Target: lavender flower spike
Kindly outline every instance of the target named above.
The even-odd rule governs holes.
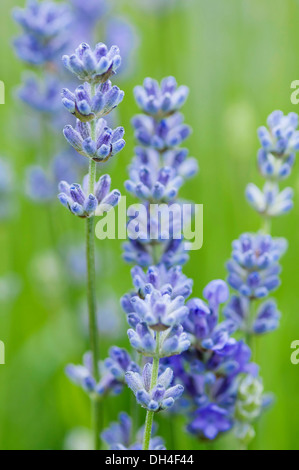
[[[188,87],[178,87],[173,76],[163,79],[160,87],[157,81],[149,78],[145,79],[144,86],[135,88],[135,98],[143,113],[134,117],[132,121],[137,141],[141,146],[136,148],[136,155],[129,170],[130,178],[125,184],[126,189],[144,203],[146,209],[139,223],[139,238],[135,237],[134,222],[131,215],[128,226],[128,242],[125,247],[125,259],[139,263],[131,272],[137,296],[129,294],[123,297],[122,304],[131,327],[128,331],[130,343],[139,353],[152,358],[152,363],[145,366],[142,377],[138,374],[126,374],[127,384],[133,391],[139,404],[147,409],[142,450],[150,449],[153,418],[154,413],[173,405],[183,392],[183,387],[180,383],[168,389],[173,378],[173,372],[169,367],[159,376],[160,359],[180,354],[190,348],[190,340],[182,325],[187,318],[189,311],[185,304],[185,300],[192,293],[192,281],[184,276],[179,265],[186,261],[187,257],[182,248],[182,225],[180,205],[172,203],[185,179],[193,175],[198,168],[194,159],[187,159],[188,151],[178,147],[191,134],[191,128],[184,123],[184,116],[178,112],[188,96]],[[163,203],[165,216],[158,217],[150,212],[150,203]],[[165,223],[168,211],[172,211],[172,223]],[[147,272],[141,269],[151,264]],[[168,377],[165,383],[161,380]]]
[[[144,300],[137,296],[132,297],[131,302],[132,310],[127,317],[130,324],[140,321],[140,322],[144,322],[152,329],[158,331],[163,331],[169,328],[180,324],[185,320],[188,315],[188,309],[185,305],[185,300],[183,296],[177,296],[173,301],[168,293],[162,293],[148,285],[147,293]]]
[[[138,403],[149,411],[156,412],[169,408],[174,404],[175,400],[179,398],[182,394],[184,389],[182,385],[177,385],[170,387],[173,377],[173,371],[168,367],[162,374],[158,376],[157,383],[151,390],[152,365],[148,362],[143,369],[142,377],[140,374],[133,372],[127,372],[125,376],[127,384],[131,389],[136,397]]]
[[[143,86],[137,86],[134,90],[135,98],[137,103],[143,112],[160,118],[165,117],[179,110],[184,104],[187,99],[189,92],[188,87],[184,86],[177,87],[176,81],[174,77],[168,77],[163,79],[160,87],[156,80],[147,77],[144,81]]]
[[[88,176],[84,177],[83,186],[82,188],[80,184],[74,184],[70,185],[64,181],[60,182],[59,186],[60,192],[58,198],[62,204],[70,210],[73,214],[82,218],[86,218],[95,215],[101,215],[105,212],[107,212],[117,205],[118,205],[121,195],[119,191],[117,190],[110,191],[111,180],[109,175],[103,175],[96,184],[94,190],[94,194],[88,194]]]
[[[292,188],[288,187],[283,190],[284,191],[279,192],[278,184],[270,182],[266,182],[262,191],[258,187],[252,183],[248,184],[246,191],[246,197],[250,205],[258,212],[262,215],[268,217],[273,217],[282,215],[287,213],[292,209],[294,204],[293,199],[294,192]]]
[[[251,319],[250,316],[249,299],[246,297],[233,295],[223,312],[226,318],[230,320],[235,325],[235,329],[242,331],[247,334],[252,334],[261,335],[275,330],[278,328],[281,315],[277,308],[276,303],[272,300],[268,300],[262,303],[259,307],[255,318]]]
[[[193,434],[206,437],[207,439],[211,440],[215,439],[220,432],[224,432],[229,430],[233,426],[233,422],[230,418],[228,412],[224,409],[214,404],[209,404],[208,406],[198,410],[193,421],[188,425],[188,431]]]
[[[166,151],[163,155],[162,162],[160,152],[154,149],[137,147],[135,150],[136,155],[133,160],[129,168],[129,173],[130,179],[125,182],[125,186],[128,191],[139,198],[152,201],[159,201],[168,202],[176,198],[179,190],[185,180],[195,175],[198,170],[197,160],[194,158],[188,158],[188,151],[185,149],[174,149]]]
[[[70,124],[65,127],[63,132],[66,139],[69,143],[77,152],[86,157],[91,159],[96,162],[104,162],[121,151],[125,147],[125,142],[123,138],[124,134],[124,127],[119,127],[114,130],[110,129],[107,125],[107,122],[103,119],[99,119],[96,124],[95,135],[95,141],[92,136],[90,123],[77,120],[76,126],[75,130]]]
[[[269,127],[269,130],[263,126],[258,129],[258,134],[262,147],[268,152],[281,157],[285,157],[294,152],[299,150],[299,131],[296,130],[298,126],[298,115],[295,113],[290,113],[285,116],[282,111],[274,111],[268,118],[267,123]]]
[[[191,133],[191,129],[189,125],[184,124],[184,120],[183,115],[179,113],[176,113],[168,117],[157,123],[153,117],[144,115],[138,115],[133,118],[132,123],[135,130],[135,136],[141,145],[148,147],[152,147],[160,151],[165,151],[178,146],[185,140],[188,138]]]
[[[73,383],[82,387],[87,393],[99,396],[103,396],[109,393],[118,394],[122,389],[125,382],[125,372],[130,371],[139,372],[138,366],[132,361],[130,356],[125,349],[117,348],[119,347],[112,347],[109,352],[110,356],[105,360],[103,364],[99,362],[97,366],[100,379],[98,383],[93,374],[93,360],[90,352],[86,353],[83,358],[83,365],[75,365],[71,364],[66,367],[66,374]]]
[[[102,117],[110,113],[123,100],[124,94],[117,86],[113,86],[109,80],[103,84],[101,84],[96,87],[94,96],[91,96],[91,85],[86,82],[77,88],[74,93],[67,89],[62,90],[62,102],[67,110],[81,121],[86,122],[93,120],[93,119]]]
[[[233,322],[228,321],[219,323],[219,318],[218,309],[220,304],[226,302],[229,297],[229,292],[228,287],[224,281],[220,280],[213,280],[204,288],[204,295],[208,301],[208,305],[199,298],[193,298],[187,302],[189,313],[187,318],[183,324],[185,331],[194,336],[197,347],[212,351],[216,351],[220,353],[228,348],[233,347],[237,341],[230,336],[235,327]]]
[[[179,190],[186,179],[194,176],[198,169],[197,161],[193,158],[188,158],[188,149],[179,148],[180,144],[190,135],[191,129],[184,121],[183,115],[177,111],[183,104],[187,96],[187,87],[177,87],[174,77],[169,77],[162,80],[161,88],[155,80],[147,78],[144,83],[144,87],[139,87],[135,89],[136,100],[144,112],[134,117],[132,123],[139,146],[135,150],[136,154],[129,169],[130,179],[125,182],[126,189],[144,203],[164,203],[164,207],[168,210],[170,205],[177,198]],[[124,257],[127,262],[136,262],[144,267],[158,262],[153,256],[154,249],[151,239],[154,235],[149,231],[149,224],[156,231],[159,246],[160,260],[168,268],[176,264],[184,264],[189,256],[184,252],[181,233],[182,227],[181,210],[176,211],[175,207],[179,208],[179,204],[172,204],[173,217],[171,224],[163,225],[167,217],[156,218],[153,214],[149,214],[151,223],[148,224],[148,217],[139,222],[141,229],[139,233],[143,235],[137,241],[135,235],[131,230],[131,224],[128,225],[129,231],[129,242],[124,245],[125,252]]]
[[[99,359],[96,296],[95,288],[96,284],[95,255],[95,215],[101,216],[117,205],[121,196],[118,190],[110,191],[111,181],[109,176],[105,175],[96,183],[97,162],[104,162],[122,150],[125,145],[123,127],[113,130],[108,127],[107,123],[102,117],[112,111],[122,100],[124,93],[112,85],[108,79],[114,74],[120,65],[121,60],[118,47],[112,46],[110,50],[102,43],[97,44],[93,51],[87,43],[82,43],[71,56],[62,56],[65,67],[86,83],[77,88],[74,93],[65,88],[62,93],[63,104],[70,113],[77,117],[75,129],[70,125],[66,126],[63,132],[66,139],[77,152],[89,159],[89,171],[83,182],[82,188],[79,184],[70,185],[63,181],[59,185],[60,193],[58,197],[61,203],[73,213],[81,218],[86,218],[86,254],[87,276],[87,292],[90,341],[92,352],[93,374],[97,382],[96,393],[102,395],[115,383],[119,386],[119,381],[127,367],[121,364],[130,362],[114,349],[110,354],[117,357],[106,360],[104,365],[106,372],[99,382],[100,376],[97,366]],[[93,395],[93,415],[95,446],[96,450],[100,448],[100,423],[98,417],[101,413],[98,397]],[[89,4],[87,10],[94,7],[96,5]]]
[[[65,49],[69,40],[67,31],[71,23],[72,18],[69,6],[64,3],[57,4],[56,2],[48,1],[39,2],[36,0],[27,0],[27,4],[25,9],[17,8],[13,9],[13,16],[15,21],[23,28],[24,34],[16,39],[15,38],[14,45],[18,56],[23,60],[34,65],[41,65],[55,60]]]
[[[270,235],[256,234],[243,234],[239,239],[233,242],[233,247],[232,258],[227,264],[227,268],[229,272],[228,281],[231,287],[239,291],[244,296],[251,298],[261,298],[267,296],[269,292],[277,288],[280,284],[279,275],[281,269],[278,263],[279,259],[285,252],[287,247],[287,243],[285,239],[273,239]]]
[[[177,325],[172,328],[170,328],[161,334],[159,349],[159,357],[168,357],[180,354],[185,351],[190,347],[190,341],[188,336],[181,325]],[[132,347],[145,356],[154,357],[156,349],[156,340],[152,329],[144,322],[139,322],[133,326],[135,327],[128,330],[128,336]]]
[[[182,296],[186,299],[191,295],[192,291],[193,281],[183,274],[181,266],[174,266],[167,270],[167,269],[163,263],[158,266],[150,266],[146,273],[138,265],[131,269],[131,273],[134,285],[137,291],[144,296],[150,289],[149,285],[163,293],[167,293],[171,296],[172,300],[178,296]]]
[[[246,197],[250,205],[265,218],[266,223],[273,217],[279,216],[289,212],[293,206],[293,191],[290,187],[280,191],[279,186],[279,182],[287,178],[290,174],[295,161],[295,155],[299,150],[298,115],[294,113],[284,116],[282,111],[274,111],[268,118],[269,131],[265,126],[258,129],[258,134],[262,147],[258,152],[257,158],[259,170],[267,181],[262,190],[252,183],[248,184],[246,191]]]
[[[78,79],[91,83],[103,83],[108,80],[110,76],[116,73],[121,64],[121,60],[119,48],[116,46],[112,46],[109,51],[105,44],[99,42],[93,51],[87,43],[81,43],[72,56],[64,55],[62,59],[66,68],[76,75]]]

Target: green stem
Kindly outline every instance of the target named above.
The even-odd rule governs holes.
[[[89,326],[90,344],[93,362],[93,375],[97,383],[99,380],[99,371],[98,364],[100,359],[97,322],[96,301],[96,284],[95,261],[95,216],[87,217],[86,224],[86,246],[87,268],[87,292],[89,319]],[[100,450],[100,434],[102,426],[103,416],[101,402],[96,394],[91,397],[92,401],[92,418],[94,434],[94,446],[95,450]],[[95,182],[96,178],[96,163],[90,158],[89,169],[89,193],[94,193]],[[95,122],[93,121],[91,124],[92,139],[95,137]]]
[[[94,243],[94,217],[88,217],[86,223],[87,272],[87,297],[88,301],[89,323],[90,346],[92,354],[93,364],[93,375],[97,383],[99,380],[99,374],[98,363],[100,358],[99,353],[98,334],[96,312],[95,278],[95,266]],[[95,450],[100,449],[100,435],[102,424],[102,420],[101,403],[96,395],[91,397],[92,401],[92,417],[94,433],[94,440]]]
[[[96,163],[94,160],[90,159],[89,166],[89,193],[94,193],[94,189],[96,177]]]
[[[88,301],[89,323],[90,342],[93,359],[93,372],[95,380],[98,381],[99,379],[98,363],[99,357],[97,322],[96,315],[96,306],[95,283],[95,265],[94,242],[94,217],[88,217],[86,223],[86,236],[87,258],[87,297]]]
[[[252,319],[254,318],[255,308],[254,302],[251,298],[249,301],[249,309],[247,321],[246,341],[247,345],[252,349],[253,346],[252,343],[253,336],[251,331]]]
[[[161,258],[161,248],[160,244],[154,242],[153,244],[152,242],[152,255],[153,263],[154,265],[158,265]]]
[[[271,218],[269,217],[265,217],[264,219],[264,223],[262,229],[265,234],[270,234],[271,232]]]
[[[152,373],[150,389],[151,390],[156,386],[158,377],[159,368],[160,340],[160,332],[156,332],[156,349],[154,359],[153,357]],[[145,425],[144,437],[143,442],[143,450],[149,450],[150,443],[151,437],[154,412],[148,411],[147,410]]]
[[[103,423],[102,402],[99,396],[95,395],[96,396],[92,396],[91,400],[92,414],[92,424],[94,432],[94,450],[100,450],[101,448],[101,441],[100,437],[101,431],[103,427]]]

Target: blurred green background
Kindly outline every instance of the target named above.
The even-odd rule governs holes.
[[[286,113],[297,109],[290,101],[290,83],[299,78],[299,2],[294,0],[273,0],[269,2],[254,0],[198,0],[188,2],[188,7],[160,15],[133,8],[131,1],[121,2],[121,9],[135,25],[140,37],[135,70],[129,80],[113,80],[125,90],[126,98],[119,108],[119,122],[125,127],[127,146],[110,167],[114,187],[122,190],[128,164],[133,155],[134,142],[130,119],[137,111],[132,92],[134,86],[141,83],[146,75],[159,79],[173,74],[179,83],[190,86],[190,97],[184,109],[186,120],[193,128],[193,134],[186,145],[199,162],[201,172],[181,191],[185,197],[204,204],[204,247],[193,254],[184,272],[194,279],[194,295],[201,296],[203,287],[213,278],[225,278],[225,262],[230,255],[232,241],[242,232],[259,230],[260,219],[244,200],[244,189],[249,180],[261,184],[256,167],[257,138],[256,129],[274,109],[281,109]],[[14,301],[3,301],[0,305],[0,339],[6,344],[6,365],[0,366],[0,449],[60,449],[64,447],[66,435],[75,427],[90,427],[89,402],[83,392],[69,382],[64,373],[64,367],[69,362],[79,363],[88,343],[83,331],[77,304],[84,298],[84,286],[70,282],[59,245],[61,238],[68,240],[68,233],[77,233],[78,240],[84,237],[84,223],[72,217],[55,201],[48,207],[33,204],[23,194],[24,171],[44,150],[36,128],[29,137],[24,125],[32,112],[13,99],[13,90],[21,82],[21,73],[26,67],[16,58],[11,46],[12,37],[20,32],[11,19],[11,6],[24,5],[24,1],[1,0],[0,9],[0,79],[6,84],[6,104],[0,107],[1,144],[0,153],[12,162],[16,173],[15,190],[19,208],[12,220],[0,225],[0,277],[9,272],[17,273],[21,281],[20,292]],[[288,183],[295,188],[295,208],[290,214],[273,223],[273,234],[286,237],[289,241],[289,249],[283,260],[282,286],[275,295],[282,315],[279,331],[259,339],[258,358],[266,390],[275,392],[277,402],[261,419],[252,449],[299,449],[298,438],[299,403],[298,398],[299,368],[290,363],[291,342],[299,338],[298,272],[299,254],[298,249],[299,179],[296,166]],[[98,242],[101,269],[98,278],[98,300],[113,296],[116,302],[131,287],[130,268],[121,259],[121,241]],[[173,423],[162,414],[159,418],[159,434],[165,436],[168,449],[173,445],[178,449],[206,448],[184,433],[182,416],[178,421],[178,432],[174,443],[170,430]],[[107,399],[105,422],[117,419],[118,412],[129,407],[130,394],[126,390],[120,397]],[[119,338],[107,338],[101,346],[103,356],[112,343],[128,347],[123,314],[119,308],[122,331]],[[215,443],[214,448],[236,448],[233,437],[227,436]],[[57,151],[61,143],[61,133],[57,131],[57,141],[47,138],[51,149]],[[101,40],[100,29],[97,39]]]

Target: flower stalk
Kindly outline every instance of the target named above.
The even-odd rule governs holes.
[[[152,375],[151,380],[150,391],[157,385],[158,374],[159,370],[159,364],[160,358],[159,354],[160,348],[160,334],[159,330],[156,334],[156,354],[153,359]],[[153,420],[154,416],[154,412],[148,410],[146,414],[145,429],[144,433],[143,446],[143,450],[149,450],[150,443],[151,437]]]
[[[171,367],[166,367],[162,359],[180,354],[189,348],[190,342],[182,325],[188,314],[188,310],[184,303],[192,291],[192,281],[183,274],[181,266],[189,257],[184,251],[183,240],[180,226],[181,214],[175,213],[167,228],[167,215],[160,217],[151,210],[151,204],[161,205],[168,209],[177,199],[179,190],[185,180],[191,177],[197,172],[198,167],[196,159],[188,157],[188,150],[180,147],[191,132],[191,128],[184,123],[183,115],[179,112],[188,97],[188,87],[178,86],[174,77],[167,77],[160,83],[150,78],[146,78],[142,86],[137,86],[134,90],[136,101],[142,113],[135,116],[132,121],[138,146],[135,150],[136,154],[129,168],[129,179],[125,183],[126,190],[139,199],[144,206],[146,214],[150,216],[150,226],[158,229],[155,234],[150,230],[146,221],[141,219],[142,235],[137,240],[128,223],[128,241],[124,246],[124,259],[136,265],[131,271],[135,292],[122,297],[122,306],[127,316],[129,325],[128,336],[132,347],[144,356],[152,358],[152,363],[147,362],[141,373],[129,372],[125,374],[127,384],[134,393],[137,403],[147,410],[143,438],[140,448],[150,450],[157,448],[155,439],[152,435],[154,414],[173,406],[183,393],[183,385],[174,383],[174,375]]]
[[[92,354],[93,372],[94,377],[97,383],[99,380],[99,370],[98,365],[100,358],[99,341],[97,324],[96,291],[95,249],[95,217],[91,216],[86,219],[86,254],[87,276],[87,293],[89,324],[89,330],[90,346]],[[102,429],[103,415],[102,417],[103,408],[97,394],[93,394],[91,398],[92,402],[92,418],[94,437],[94,450],[100,450],[100,434]],[[91,159],[89,162],[89,182],[89,193],[93,195],[96,178],[96,162]],[[94,140],[95,138],[95,121],[91,121],[91,135]]]
[[[99,341],[97,325],[96,310],[96,288],[95,259],[95,250],[94,235],[95,217],[91,217],[86,219],[86,250],[87,272],[87,297],[88,303],[89,325],[90,348],[92,353],[93,375],[97,383],[99,380],[99,372],[98,363],[100,359],[99,348]],[[94,437],[94,450],[100,450],[100,435],[102,427],[103,418],[102,414],[103,410],[99,397],[96,393],[91,396],[92,404],[92,418]],[[89,173],[89,174],[91,178],[91,173]]]
[[[87,276],[87,297],[89,320],[90,354],[85,355],[85,365],[80,367],[69,366],[67,370],[68,375],[73,381],[82,386],[89,395],[92,403],[92,416],[94,439],[94,449],[98,451],[101,447],[100,435],[102,430],[103,416],[102,397],[108,392],[109,384],[105,377],[101,377],[99,364],[100,358],[100,344],[97,318],[96,295],[95,242],[95,215],[101,215],[116,206],[120,199],[120,193],[116,190],[110,192],[111,180],[110,175],[103,175],[96,183],[96,164],[107,160],[119,152],[124,147],[125,143],[123,139],[124,130],[121,126],[114,130],[110,129],[103,117],[108,114],[122,101],[124,94],[119,88],[111,84],[109,77],[115,74],[121,60],[118,47],[114,46],[109,50],[104,44],[98,43],[93,51],[88,44],[82,43],[71,56],[64,56],[63,61],[66,67],[85,83],[77,88],[74,93],[67,89],[62,90],[62,102],[66,109],[77,118],[76,127],[68,126],[64,127],[64,136],[71,146],[77,151],[89,159],[89,174],[84,178],[83,185],[75,184],[70,185],[63,180],[59,186],[61,191],[58,197],[61,203],[76,216],[86,219],[86,254]],[[113,352],[122,369],[126,370],[130,364],[123,352],[118,350]],[[119,379],[119,370],[117,374]]]

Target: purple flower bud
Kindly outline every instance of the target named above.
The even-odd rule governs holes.
[[[72,147],[74,147],[77,151],[81,153],[82,149],[83,140],[79,133],[73,129],[74,128],[70,125],[68,125],[64,127],[63,133],[66,139]]]
[[[86,199],[84,203],[84,211],[89,215],[94,213],[98,205],[98,202],[95,196],[91,194],[86,198]]]
[[[229,272],[228,283],[235,289],[239,291],[242,295],[253,298],[261,298],[267,295],[279,285],[279,280],[278,276],[280,271],[278,263],[280,258],[286,250],[286,240],[272,238],[268,235],[256,234],[258,235],[247,234],[243,234],[240,239],[233,242],[233,248],[232,259],[227,264],[227,268]]]
[[[162,374],[158,376],[157,385],[151,389],[150,387],[151,381],[152,367],[151,363],[147,363],[144,368],[143,374],[141,376],[139,373],[129,372],[126,373],[126,381],[136,397],[138,403],[143,407],[151,411],[157,412],[173,405],[176,399],[180,397],[183,392],[183,386],[180,385],[169,388],[169,383],[164,379],[167,377],[172,376],[172,372],[170,369],[166,369]],[[164,386],[163,383],[167,383],[167,386]]]
[[[95,193],[96,196],[99,203],[106,197],[110,190],[111,184],[111,179],[110,175],[103,175],[99,180],[96,186]]]
[[[121,63],[121,59],[119,54],[119,50],[117,46],[112,46],[109,51],[105,45],[101,43],[97,44],[93,51],[88,44],[82,43],[76,50],[74,55],[70,56],[63,56],[63,62],[66,68],[76,75],[78,79],[91,83],[104,83],[112,75],[117,71]]]

